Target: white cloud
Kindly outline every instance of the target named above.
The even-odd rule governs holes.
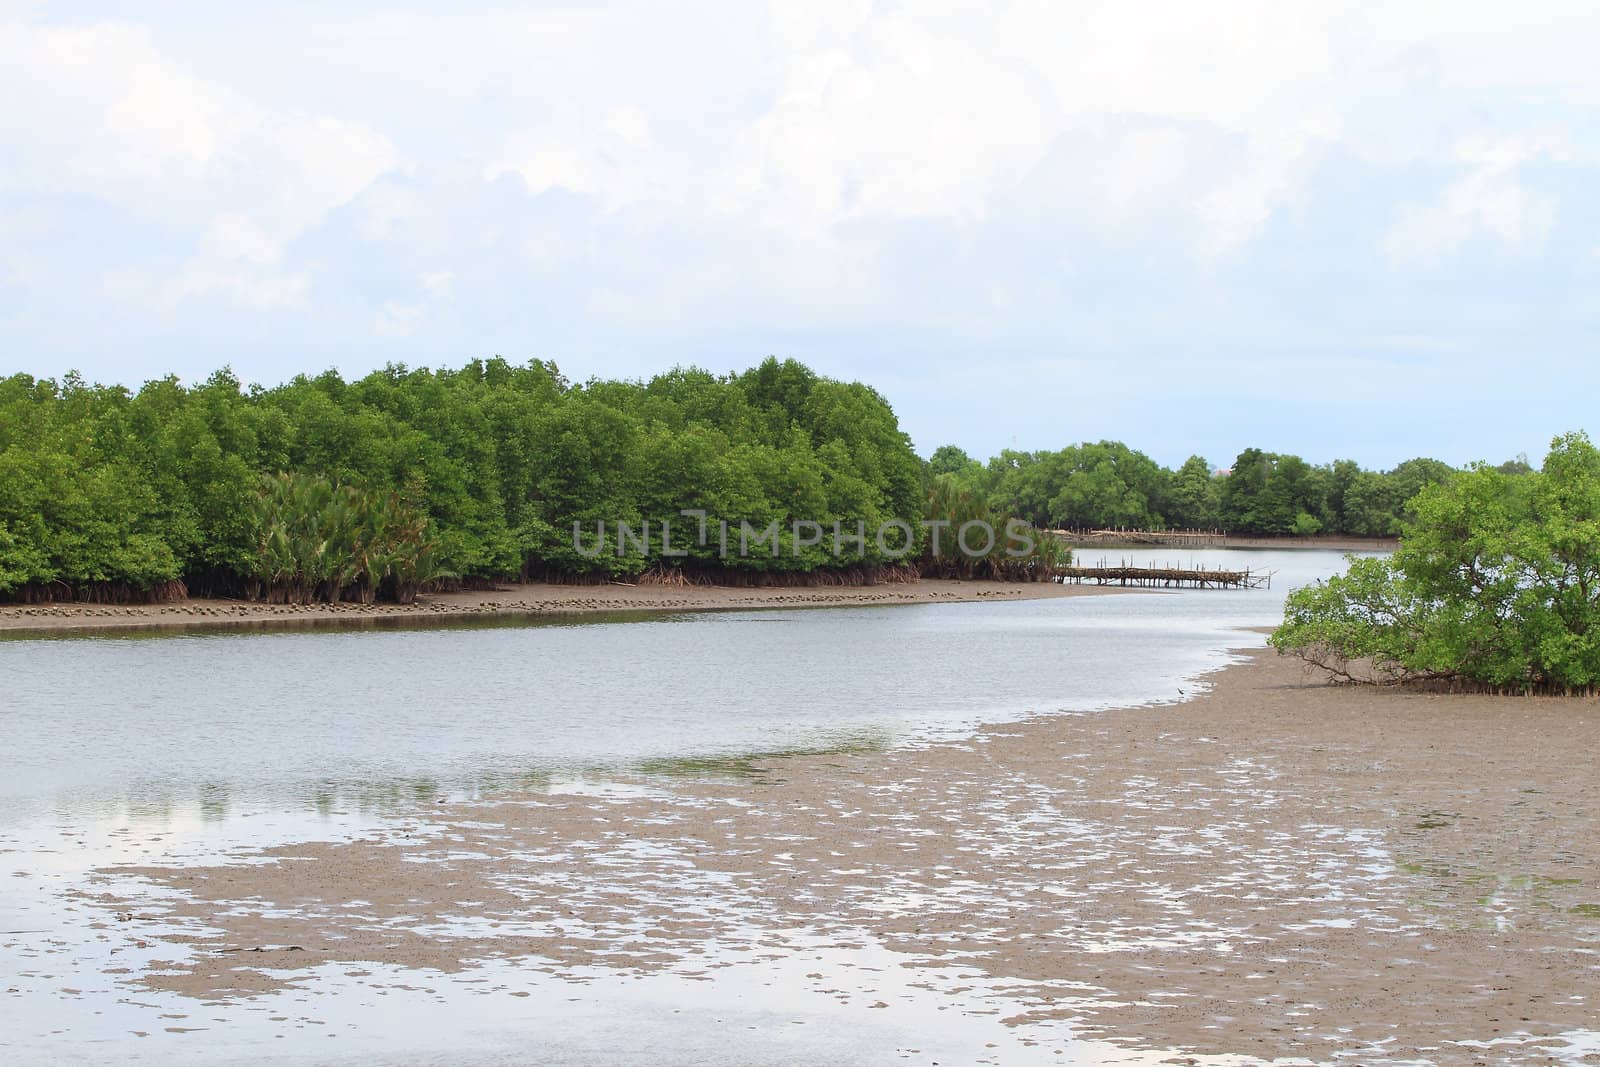
[[[537,195],[553,188],[593,195],[612,211],[640,201],[669,202],[681,200],[686,194],[686,167],[654,141],[647,112],[637,105],[620,105],[607,108],[593,125],[569,115],[542,128],[527,128],[507,138],[497,159],[484,168],[485,179],[492,181],[508,173],[519,175],[530,193]]]
[[[372,329],[377,336],[393,338],[408,337],[431,325],[434,319],[450,300],[453,275],[445,270],[422,275],[417,281],[421,296],[410,302],[394,300],[386,301],[374,316]]]
[[[1315,150],[1314,138],[1291,136],[1251,138],[1243,167],[1199,198],[1198,213],[1204,229],[1206,247],[1215,254],[1237,250],[1253,239],[1274,213],[1293,193]]]
[[[250,100],[226,86],[194,76],[161,52],[148,29],[120,24],[45,26],[0,23],[0,98],[27,105],[0,107],[0,136],[7,144],[4,167],[0,167],[0,194],[31,195],[77,194],[107,203],[130,216],[157,223],[175,238],[193,240],[201,250],[189,278],[168,289],[183,296],[230,295],[256,307],[298,302],[303,295],[294,284],[250,282],[217,267],[230,259],[269,264],[280,260],[283,247],[400,162],[389,140],[361,123],[279,110]]]
[[[211,253],[219,259],[242,259],[265,264],[277,262],[281,255],[281,246],[249,217],[233,212],[224,212],[215,216],[210,225],[207,242]]]
[[[186,301],[199,298],[221,298],[231,303],[257,311],[266,311],[305,306],[310,282],[304,275],[281,276],[257,273],[241,269],[202,267],[189,268],[163,287],[164,305],[169,314]]]
[[[853,33],[843,36],[779,27],[779,40],[809,42],[783,57],[776,105],[739,133],[732,155],[710,179],[720,209],[745,214],[761,224],[802,233],[853,219],[921,217],[979,220],[989,212],[994,194],[1030,171],[1041,160],[1055,132],[1054,105],[1037,75],[1008,56],[987,52],[984,39],[944,34],[905,13],[860,19]]]
[[[417,191],[381,183],[370,188],[360,197],[359,206],[362,220],[361,233],[368,241],[381,241],[389,237],[400,224],[418,215],[423,206]]]
[[[1104,166],[1099,176],[1099,192],[1111,221],[1122,221],[1143,211],[1151,202],[1164,202],[1182,187],[1190,167],[1191,139],[1179,128],[1167,126],[1134,130],[1113,139],[1104,156]]]
[[[1407,207],[1384,237],[1384,252],[1394,266],[1423,268],[1437,265],[1476,237],[1489,237],[1506,249],[1524,252],[1538,249],[1550,233],[1557,209],[1553,199],[1528,190],[1518,179],[1518,167],[1542,158],[1561,159],[1567,155],[1567,139],[1561,135],[1501,138],[1477,136],[1464,139],[1456,146],[1456,161],[1468,171],[1442,190],[1435,202]]]

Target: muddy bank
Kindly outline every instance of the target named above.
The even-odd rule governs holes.
[[[1229,535],[1224,538],[1220,547],[1233,548],[1286,549],[1313,549],[1342,552],[1392,552],[1400,546],[1397,538],[1368,538],[1331,535],[1302,537],[1256,537]]]
[[[82,604],[0,605],[0,635],[104,630],[121,628],[182,630],[189,628],[370,625],[371,620],[431,620],[532,617],[610,612],[720,610],[783,607],[913,604],[1052,598],[1110,592],[1055,584],[925,579],[914,582],[845,587],[749,588],[694,586],[524,584],[490,590],[421,595],[415,604],[272,605],[234,600],[190,599],[174,603],[146,605],[98,605]]]
[[[1075,539],[1067,536],[1067,542],[1087,559],[1098,549],[1107,548],[1116,549],[1159,550],[1167,548],[1179,551],[1191,549],[1200,550],[1211,548],[1282,550],[1306,549],[1339,552],[1393,552],[1400,546],[1397,538],[1369,538],[1332,535],[1261,537],[1234,535],[1217,535],[1196,543],[1167,545],[1134,539],[1122,540],[1113,537],[1101,539]]]
[[[543,966],[699,973],[780,948],[792,930],[844,945],[866,938],[898,951],[908,967],[958,964],[1023,989],[1038,1005],[1012,1022],[1079,1017],[1090,1033],[1139,1046],[1324,1062],[1340,1051],[1450,1063],[1541,1062],[1569,1031],[1600,1027],[1600,1011],[1588,990],[1600,987],[1599,705],[1590,701],[1424,695],[1329,688],[1305,676],[1296,663],[1257,653],[1187,704],[1046,718],[987,730],[968,742],[886,753],[842,753],[727,764],[717,779],[654,779],[651,795],[532,795],[438,808],[364,841],[275,847],[224,866],[116,868],[175,898],[97,897],[108,936],[149,937],[155,915],[188,925],[180,941],[197,953],[127,976],[143,986],[212,999],[283,987],[328,962],[357,975],[369,963],[461,970],[490,957],[530,958]]]

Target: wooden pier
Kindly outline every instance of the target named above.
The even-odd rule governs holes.
[[[1088,584],[1151,588],[1197,588],[1214,589],[1235,588],[1239,589],[1270,588],[1273,571],[1229,570],[1203,567],[1139,566],[1124,564],[1113,566],[1103,564],[1096,566],[1071,565],[1058,568],[1056,580],[1065,584]]]

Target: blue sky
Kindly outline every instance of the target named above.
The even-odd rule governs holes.
[[[571,378],[645,376],[679,363],[733,371],[776,353],[880,388],[923,453],[951,441],[978,455],[1117,437],[1173,465],[1195,451],[1222,465],[1249,445],[1383,467],[1422,453],[1457,462],[1541,454],[1554,433],[1588,428],[1600,371],[1600,66],[1592,62],[1600,15],[1590,4],[1335,3],[640,4],[8,4],[0,0],[0,369],[132,383],[168,373],[196,379],[225,363],[261,383],[332,366],[354,376],[390,361],[449,366],[479,355],[554,359]]]

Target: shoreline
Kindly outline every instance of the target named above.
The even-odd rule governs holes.
[[[365,628],[382,625],[555,618],[610,613],[703,611],[1033,600],[1130,592],[1124,589],[1065,585],[1052,582],[1017,583],[982,580],[923,579],[859,586],[770,587],[623,585],[508,584],[494,589],[420,595],[415,604],[272,605],[238,600],[194,598],[167,604],[103,605],[76,603],[0,605],[0,637],[89,635],[97,632],[335,628]]]
[[[1595,700],[1444,695],[1330,687],[1263,649],[1201,680],[1203,691],[1182,703],[1037,718],[982,728],[967,741],[880,752],[839,752],[752,759],[755,779],[650,780],[651,796],[529,792],[437,806],[356,841],[286,844],[203,866],[124,865],[104,870],[123,888],[88,897],[111,918],[113,909],[154,908],[189,931],[164,938],[197,953],[138,973],[141,987],[206,1000],[248,997],[313,979],[307,968],[387,966],[466,974],[487,959],[519,960],[548,975],[597,966],[633,974],[713,974],[739,954],[786,953],[796,936],[886,946],[913,969],[963,967],[1025,991],[1032,1007],[1007,1022],[1019,1028],[1068,1018],[1077,1032],[1140,1048],[1328,1062],[1337,1054],[1468,1063],[1559,1048],[1562,1034],[1600,1029],[1600,1000],[1586,994],[1600,932],[1600,791],[1572,758],[1600,744]],[[832,970],[815,975],[819,988],[850,996],[861,976]],[[125,896],[130,875],[158,892],[152,903]]]
[[[1089,550],[1097,548],[1113,548],[1146,550],[1173,549],[1192,549],[1198,551],[1228,549],[1293,550],[1315,550],[1345,552],[1392,552],[1399,548],[1399,538],[1365,538],[1334,535],[1328,536],[1309,536],[1261,537],[1217,535],[1215,544],[1175,544],[1110,538],[1102,540],[1076,539],[1067,538],[1066,543],[1075,550]]]

